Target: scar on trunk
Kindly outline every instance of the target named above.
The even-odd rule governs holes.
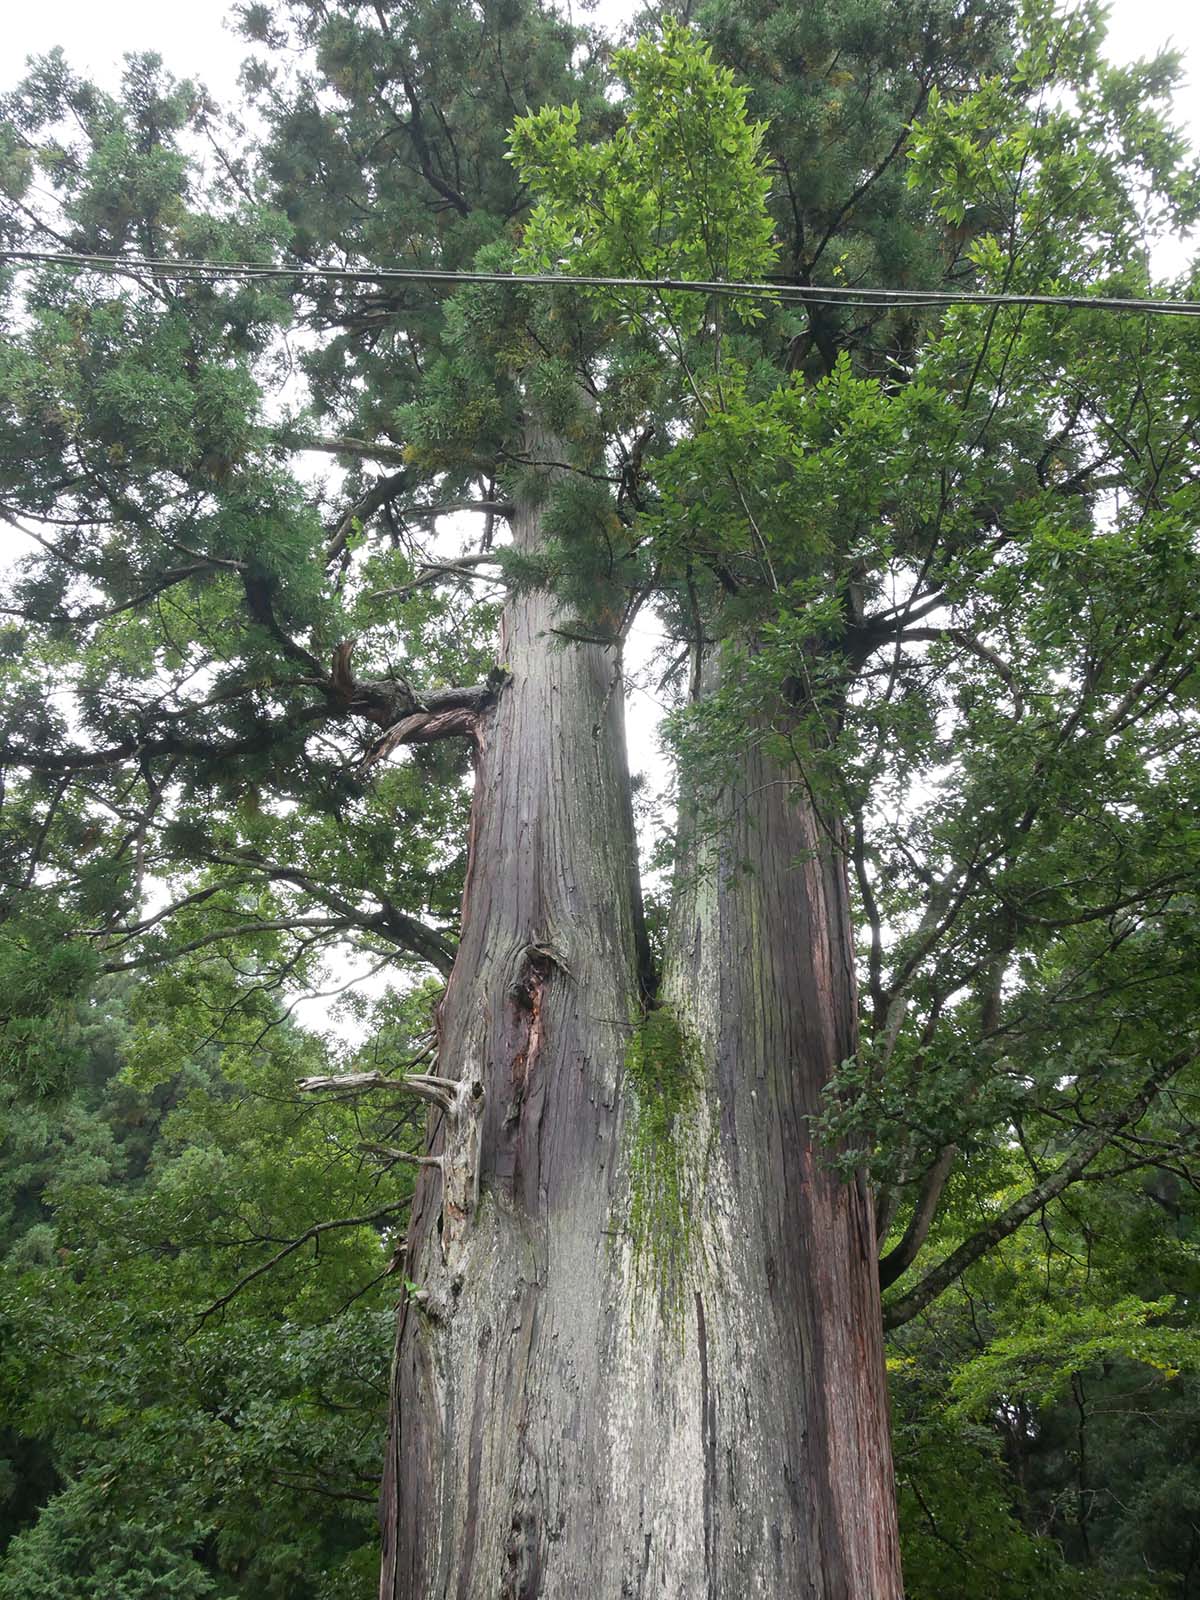
[[[523,953],[517,978],[509,988],[508,997],[514,1013],[514,1050],[511,1058],[510,1075],[514,1093],[514,1100],[518,1105],[538,1055],[543,1036],[543,1005],[545,992],[555,967],[566,968],[547,945],[528,945]]]
[[[449,1266],[460,1247],[479,1200],[481,1140],[485,1099],[484,1085],[479,1076],[470,1074],[455,1083],[447,1112],[446,1135],[440,1159],[443,1185],[441,1243],[443,1261]]]

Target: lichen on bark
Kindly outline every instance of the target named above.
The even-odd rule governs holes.
[[[700,1203],[709,1142],[704,1135],[703,1066],[699,1043],[686,1032],[673,1006],[659,1005],[641,1015],[633,1028],[625,1056],[627,1172],[627,1206],[624,1232],[631,1248],[633,1313],[651,1297],[666,1320],[684,1325],[682,1315],[691,1266],[700,1243]]]

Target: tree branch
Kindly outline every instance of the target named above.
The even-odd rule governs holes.
[[[509,518],[514,514],[513,502],[491,499],[464,499],[420,503],[409,507],[404,513],[404,520],[412,522],[428,521],[440,516],[467,512]],[[476,558],[469,556],[458,559],[467,564],[472,564]],[[485,553],[479,559],[494,560],[495,556]]]
[[[433,1104],[442,1110],[448,1110],[460,1087],[456,1081],[429,1074],[410,1074],[404,1077],[390,1077],[378,1070],[365,1073],[315,1076],[299,1080],[297,1087],[301,1093],[328,1093],[340,1098],[353,1097],[383,1089],[396,1093],[410,1093]]]
[[[1136,1124],[1168,1081],[1198,1056],[1194,1044],[1170,1057],[1146,1079],[1139,1093],[1121,1110],[1099,1120],[1072,1156],[1062,1162],[1048,1177],[1002,1211],[989,1225],[973,1234],[928,1274],[907,1294],[889,1303],[884,1309],[884,1328],[899,1327],[917,1315],[994,1245],[1013,1234],[1021,1224],[1076,1180],[1101,1151],[1125,1128]]]
[[[857,881],[870,933],[868,956],[868,991],[871,999],[874,1025],[876,1029],[882,1027],[886,1013],[886,1002],[882,981],[883,942],[881,915],[867,868],[864,827],[861,811],[856,809],[853,828],[853,848],[852,857]]]
[[[123,972],[171,961],[213,944],[256,933],[284,931],[330,931],[350,928],[356,925],[348,918],[318,918],[292,917],[266,920],[256,920],[234,925],[199,937],[179,946],[166,950],[149,952],[122,962],[105,962],[101,969],[105,973]]]
[[[81,937],[102,937],[110,940],[109,949],[124,944],[188,907],[201,904],[219,894],[245,886],[256,880],[252,878],[242,878],[210,885],[189,893],[181,899],[136,923],[108,929],[81,930]]]
[[[316,899],[337,915],[345,925],[386,939],[433,965],[443,976],[448,976],[458,948],[448,936],[395,907],[383,896],[377,896],[382,902],[380,910],[367,911],[302,870],[274,862],[253,851],[209,852],[204,858],[218,864],[251,869],[268,880],[289,883]]]
[[[425,136],[421,105],[414,84],[406,71],[401,67],[400,76],[410,108],[409,122],[400,125],[408,135],[421,173],[432,189],[464,217],[470,215],[472,207],[463,194],[434,171],[431,151]]]
[[[331,1093],[343,1098],[351,1098],[379,1089],[398,1090],[404,1080],[392,1078],[381,1072],[371,1071],[366,1073],[325,1075],[309,1077],[298,1081],[297,1088],[302,1093]]]
[[[474,733],[477,723],[476,713],[464,708],[456,708],[439,713],[419,712],[402,719],[372,744],[356,767],[361,774],[366,772],[403,745],[432,742],[452,736],[469,736]]]
[[[6,744],[0,746],[0,764],[44,772],[81,771],[113,766],[132,758],[149,759],[162,755],[190,756],[214,761],[267,751],[279,735],[281,727],[291,732],[297,725],[335,720],[342,714],[334,707],[322,705],[303,708],[290,714],[281,725],[263,725],[253,734],[239,739],[207,740],[170,733],[153,736],[131,736],[114,745],[98,750],[71,749],[57,752],[44,752]]]
[[[326,546],[326,564],[330,565],[341,556],[353,534],[379,509],[402,492],[409,475],[403,470],[379,479],[347,510],[329,537]]]
[[[921,1249],[937,1211],[943,1189],[958,1153],[958,1145],[950,1144],[944,1148],[924,1178],[911,1219],[899,1243],[879,1261],[879,1279],[881,1290],[895,1282],[912,1263]]]
[[[404,598],[415,591],[438,581],[441,576],[459,574],[473,577],[475,568],[486,565],[499,565],[500,557],[491,551],[464,555],[446,563],[432,563],[422,568],[417,577],[404,585],[373,592],[365,597],[370,601],[392,598]],[[481,503],[474,503],[473,509],[481,509]],[[501,502],[497,502],[496,507],[499,512]]]
[[[398,679],[357,681],[347,671],[340,684],[322,670],[318,680],[304,679],[303,686],[324,689],[325,702],[291,711],[274,722],[260,724],[255,732],[242,738],[207,740],[175,732],[133,735],[98,751],[75,747],[53,753],[0,742],[0,765],[48,773],[79,772],[114,767],[127,760],[174,756],[215,762],[268,751],[274,743],[308,724],[342,721],[351,716],[360,716],[387,730],[419,709],[426,716],[456,709],[477,714],[491,704],[504,678],[497,674],[481,684],[427,691],[420,699]],[[446,726],[425,731],[424,740],[472,731],[467,725]],[[407,742],[422,742],[413,728]],[[191,712],[184,712],[171,719],[179,724]]]
[[[442,1157],[434,1155],[420,1155],[381,1144],[363,1140],[358,1146],[361,1151],[386,1159],[390,1164],[403,1163],[419,1166],[442,1168]]]
[[[109,606],[92,607],[73,615],[63,612],[38,616],[25,609],[4,607],[5,614],[24,617],[28,621],[66,624],[75,627],[83,627],[112,618],[134,609],[177,585],[203,573],[220,570],[222,564],[207,560],[199,560],[180,567],[169,569],[161,574],[158,579],[129,599]]]
[[[356,458],[398,465],[406,464],[405,449],[400,446],[377,443],[348,436],[323,437],[303,435],[286,429],[278,435],[279,441],[284,446],[298,450],[348,456]]]
[[[1014,705],[1013,718],[1019,721],[1024,711],[1024,701],[1013,670],[998,653],[965,628],[950,627],[942,629],[932,628],[904,628],[893,636],[894,641],[901,643],[927,641],[932,642],[951,641],[989,665],[1002,680],[1012,697]]]
[[[251,1283],[272,1269],[310,1240],[330,1230],[369,1225],[397,1212],[408,1208],[410,1201],[406,1199],[389,1204],[374,1212],[360,1216],[330,1220],[313,1225],[269,1259],[245,1275],[225,1294],[211,1304],[200,1313],[197,1320],[197,1330],[212,1315],[226,1306]]]
[[[311,652],[290,637],[282,628],[275,614],[272,597],[272,585],[268,580],[243,574],[243,588],[250,614],[260,626],[264,627],[280,647],[285,655],[298,662],[320,678],[323,674],[322,664]]]

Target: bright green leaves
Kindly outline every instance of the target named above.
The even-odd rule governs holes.
[[[579,108],[547,108],[514,124],[511,153],[521,176],[540,197],[525,229],[521,261],[531,270],[610,276],[710,280],[760,278],[775,258],[771,221],[765,205],[771,182],[763,151],[764,128],[746,115],[747,92],[686,29],[669,20],[664,23],[661,43],[648,36],[616,55],[614,67],[628,90],[624,124],[605,143],[581,143]],[[692,333],[702,325],[705,304],[700,297],[664,296],[660,302],[669,319]],[[636,319],[643,314],[645,293],[613,291],[603,297],[609,307]],[[737,301],[739,313],[749,319],[750,308]]]
[[[639,523],[660,575],[679,582],[691,567],[712,634],[754,637],[755,674],[765,703],[800,672],[812,681],[828,668],[838,681],[844,664],[817,643],[836,641],[875,595],[889,565],[911,547],[938,512],[939,475],[961,446],[962,420],[945,395],[917,381],[892,392],[875,380],[855,377],[847,358],[814,387],[795,379],[759,399],[724,384],[724,407],[711,409],[694,432],[654,462],[655,504]],[[672,614],[680,628],[687,626],[687,581],[671,598]]]
[[[1030,1309],[1028,1322],[1020,1330],[992,1342],[985,1353],[961,1366],[952,1378],[953,1415],[984,1416],[1004,1395],[1018,1391],[1035,1405],[1047,1407],[1070,1392],[1071,1379],[1077,1373],[1116,1360],[1138,1363],[1160,1373],[1167,1380],[1178,1376],[1182,1368],[1200,1366],[1200,1352],[1193,1330],[1169,1325],[1173,1302],[1170,1297],[1157,1301],[1127,1297],[1110,1304],[1055,1308],[1044,1304]]]
[[[1122,69],[1102,61],[1103,9],[1096,3],[1065,11],[1044,0],[1030,0],[1023,6],[1014,63],[964,96],[940,95],[935,86],[912,133],[908,183],[926,193],[952,231],[951,248],[964,249],[989,287],[1030,291],[1106,283],[1111,274],[1145,268],[1140,253],[1152,235],[1187,227],[1195,218],[1200,192],[1185,140],[1171,120],[1169,97],[1178,80],[1179,61],[1172,53]],[[1145,292],[1144,276],[1138,285],[1108,285],[1109,293]]]

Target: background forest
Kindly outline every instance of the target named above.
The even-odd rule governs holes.
[[[983,307],[765,301],[751,315],[663,294],[649,312],[626,297],[318,279],[114,276],[6,258],[0,385],[0,514],[12,536],[0,637],[0,1600],[155,1600],[162,1596],[366,1600],[378,1582],[377,1500],[404,1225],[425,1117],[386,1098],[302,1095],[300,1079],[420,1068],[455,945],[470,798],[468,753],[418,733],[406,759],[385,761],[380,730],[504,690],[493,671],[499,595],[552,586],[582,639],[620,645],[652,614],[656,651],[643,676],[668,708],[667,746],[696,784],[718,784],[771,693],[801,677],[812,783],[850,818],[865,1042],[832,1085],[825,1125],[878,1185],[905,1587],[912,1600],[1200,1597],[1200,1187],[1197,1183],[1196,481],[1200,465],[1200,323]],[[708,0],[631,52],[526,1],[296,4],[239,8],[248,57],[237,114],[150,57],[134,59],[115,98],[48,56],[0,104],[0,246],[146,259],[784,279],[794,284],[1195,297],[1195,275],[1155,285],[1149,246],[1196,224],[1200,178],[1171,112],[1179,61],[1105,66],[1100,11],[965,0],[840,0],[835,6]],[[547,514],[553,543],[538,559],[504,555],[504,519],[530,470],[510,449],[512,410],[529,389],[579,455]],[[691,132],[727,166],[664,180],[632,133],[690,147],[652,111],[685,79],[710,118]],[[647,960],[662,951],[676,836],[653,783],[634,793],[650,855]],[[717,639],[742,670],[698,713],[688,649]],[[311,1031],[322,1004],[340,1008],[340,1033]]]

